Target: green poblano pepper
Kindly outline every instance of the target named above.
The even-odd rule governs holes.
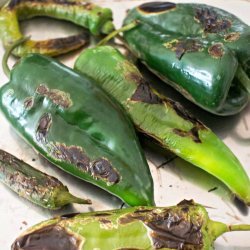
[[[148,166],[131,122],[116,102],[111,99],[93,80],[77,73],[53,59],[37,54],[30,54],[19,61],[14,67],[10,75],[10,81],[0,89],[0,108],[8,120],[20,135],[43,156],[60,168],[73,175],[96,185],[117,196],[129,205],[154,205],[152,178]]]
[[[112,13],[110,9],[106,8],[102,8],[92,3],[81,0],[42,0],[44,1],[36,0],[12,0],[0,9],[0,38],[2,39],[5,49],[23,36],[19,27],[19,20],[24,20],[39,16],[46,16],[69,21],[87,29],[94,35],[107,34],[113,30],[114,28],[112,21]],[[16,56],[23,56],[28,53],[38,53],[53,56],[69,52],[83,46],[89,42],[89,34],[84,28],[82,33],[64,38],[59,38],[40,41],[29,40],[17,47],[13,52]]]
[[[59,250],[91,250],[95,249],[104,250],[141,249],[139,250],[172,249],[184,249],[207,250],[213,249],[213,244],[214,240],[225,232],[236,231],[250,230],[250,225],[226,225],[222,223],[211,220],[208,216],[207,212],[204,207],[191,201],[183,201],[176,206],[168,207],[138,207],[116,210],[104,211],[81,214],[68,215],[46,221],[32,227],[22,234],[12,245],[12,250],[30,250],[28,249]]]
[[[249,99],[250,87],[250,42],[250,27],[235,16],[225,11],[211,6],[200,4],[178,4],[167,2],[153,2],[143,4],[129,11],[124,23],[126,24],[136,20],[140,23],[137,27],[128,31],[124,32],[124,37],[129,48],[147,67],[164,81],[172,86],[183,95],[190,100],[204,109],[218,115],[231,115],[240,112],[246,105]]]
[[[159,145],[165,149],[169,150],[178,156],[211,174],[220,180],[239,198],[250,206],[250,179],[239,161],[230,150],[212,131],[186,111],[180,104],[168,99],[164,98],[154,91],[143,78],[137,67],[130,62],[117,50],[109,46],[100,46],[98,47],[84,50],[80,55],[75,64],[74,68],[79,71],[93,78],[113,97],[121,104],[130,116],[134,124],[139,131],[157,141]]]
[[[42,207],[53,210],[58,209],[68,204],[72,203],[87,204],[91,204],[90,200],[83,199],[76,197],[69,193],[68,188],[61,183],[57,178],[50,176],[36,169],[12,155],[0,149],[0,181],[2,182],[10,188],[20,196]]]

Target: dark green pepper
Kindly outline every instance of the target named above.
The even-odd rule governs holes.
[[[178,156],[213,175],[227,185],[233,193],[247,204],[250,205],[250,181],[248,176],[241,164],[230,150],[212,131],[186,111],[180,104],[168,99],[162,97],[152,89],[144,79],[137,68],[115,49],[109,46],[99,46],[99,47],[85,50],[81,53],[75,64],[75,69],[95,79],[105,90],[121,104],[130,116],[136,127],[139,131],[157,141],[159,145],[165,149],[169,150]]]
[[[46,16],[66,20],[81,26],[90,30],[93,35],[107,34],[112,31],[114,27],[112,23],[112,13],[110,9],[106,8],[102,8],[92,3],[79,0],[42,0],[44,1],[36,0],[12,0],[0,9],[0,38],[2,39],[5,49],[23,36],[20,30],[18,21],[32,18],[38,16]],[[85,45],[89,40],[88,32],[83,30],[84,31],[80,34],[64,38],[60,38],[40,41],[35,41],[31,40],[27,41],[14,50],[13,53],[17,56],[23,56],[28,53],[39,53],[54,56],[74,50]]]
[[[55,250],[94,250],[92,249],[107,250],[137,249],[139,250],[172,249],[209,250],[213,248],[213,243],[217,237],[227,232],[234,231],[250,231],[250,225],[228,225],[210,219],[207,212],[204,207],[191,201],[184,200],[176,206],[168,207],[138,207],[116,210],[104,211],[81,214],[67,215],[48,220],[30,228],[15,241],[12,245],[12,250],[27,250],[32,249]]]
[[[140,23],[137,27],[128,31],[124,32],[124,38],[130,49],[147,67],[164,81],[172,86],[188,99],[206,110],[218,115],[231,115],[239,112],[248,104],[250,89],[250,51],[249,47],[250,35],[250,27],[233,15],[225,11],[214,7],[201,4],[178,4],[167,2],[153,2],[143,4],[129,11],[124,23],[126,24],[138,20]]]
[[[9,187],[20,196],[27,199],[32,202],[36,204],[45,208],[52,209],[58,209],[68,204],[72,203],[87,204],[91,204],[91,200],[82,199],[74,196],[69,192],[67,187],[62,184],[59,180],[54,177],[48,175],[34,168],[10,154],[0,149],[0,180]]]
[[[70,174],[94,184],[117,196],[129,205],[154,205],[153,192],[153,184],[150,171],[131,122],[117,103],[104,92],[93,79],[80,75],[71,69],[52,59],[38,54],[30,54],[19,61],[14,67],[10,75],[10,81],[0,89],[0,108],[8,120],[24,139],[40,153],[50,161]]]

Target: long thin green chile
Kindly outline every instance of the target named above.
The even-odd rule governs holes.
[[[213,249],[213,243],[219,236],[227,232],[234,231],[250,231],[250,225],[228,225],[210,219],[207,212],[203,206],[190,201],[184,200],[176,206],[168,207],[136,207],[124,209],[77,214],[59,217],[46,221],[32,227],[22,234],[12,245],[12,250],[30,250],[28,249],[59,250],[90,250],[94,249],[105,250],[138,249],[142,250],[169,249],[185,249],[208,250]]]
[[[124,32],[124,39],[132,53],[137,57],[154,73],[177,90],[188,99],[207,111],[219,115],[230,115],[238,113],[245,107],[249,100],[250,86],[250,27],[235,16],[223,10],[207,5],[190,3],[184,4],[182,3],[178,4],[167,2],[153,2],[143,4],[130,10],[124,21],[124,25],[136,20],[139,21],[139,25],[133,29]]]
[[[53,210],[61,208],[66,205],[71,203],[86,204],[91,204],[91,201],[73,196],[68,190],[68,188],[61,183],[57,178],[50,176],[36,169],[12,155],[0,149],[0,181],[2,182],[22,197],[25,198],[34,203],[45,208],[51,209]]]
[[[94,35],[107,34],[111,32],[114,27],[112,23],[112,13],[110,9],[106,8],[102,8],[92,3],[79,0],[64,0],[60,1],[54,0],[10,0],[7,4],[0,9],[0,38],[2,39],[4,47],[7,48],[17,40],[23,36],[20,30],[19,24],[19,20],[24,20],[39,16],[46,16],[59,19],[66,20],[83,27],[89,30]],[[83,31],[79,34],[67,37],[38,41],[30,40],[18,46],[13,52],[14,55],[21,57],[28,53],[39,53],[54,56],[69,52],[85,45],[89,42],[89,34],[84,28]]]
[[[80,74],[52,59],[38,54],[31,54],[19,60],[10,73],[10,81],[0,89],[0,109],[10,123],[23,138],[42,155],[57,166],[69,173],[79,178],[98,186],[115,195],[131,206],[140,205],[154,205],[152,178],[146,160],[131,122],[117,103],[105,93],[93,79]]]
[[[220,180],[239,198],[250,206],[250,179],[239,161],[225,144],[207,127],[188,113],[180,104],[168,99],[162,97],[151,88],[143,78],[139,70],[118,51],[110,46],[101,46],[99,47],[87,49],[82,52],[76,62],[74,68],[85,75],[91,77],[109,93],[114,98],[120,103],[130,116],[137,129],[141,132],[157,141],[161,146],[187,161],[211,174]]]

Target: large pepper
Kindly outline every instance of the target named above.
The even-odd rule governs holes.
[[[210,219],[204,207],[191,201],[183,201],[176,206],[168,207],[137,207],[117,210],[94,212],[82,214],[67,215],[48,220],[30,228],[15,241],[12,246],[11,250],[27,250],[32,249],[55,250],[91,250],[95,249],[104,250],[141,249],[139,250],[170,249],[185,249],[208,250],[212,249],[214,240],[225,232],[236,231],[250,231],[250,225],[226,225],[223,223],[214,221]]]
[[[80,75],[69,68],[50,58],[37,54],[30,54],[19,61],[12,70],[10,76],[10,81],[0,89],[0,108],[8,120],[20,135],[41,154],[50,161],[70,174],[94,184],[117,196],[130,205],[146,205],[153,204],[153,187],[152,178],[145,158],[140,146],[132,124],[116,102],[107,95],[98,85],[95,81],[85,76]]]
[[[149,86],[135,66],[131,63],[117,50],[109,46],[100,46],[98,47],[84,50],[80,55],[75,64],[75,69],[94,79],[113,97],[121,104],[130,116],[136,127],[139,131],[157,141],[160,146],[171,151],[178,156],[213,175],[227,185],[232,192],[250,206],[250,180],[240,163],[227,146],[207,127],[188,113],[181,105],[170,100],[162,97],[152,89]]]
[[[143,4],[129,11],[124,23],[126,24],[138,19],[140,23],[137,27],[128,31],[124,32],[124,38],[130,49],[147,67],[164,81],[172,86],[188,99],[206,110],[218,115],[231,115],[240,112],[246,105],[249,99],[250,87],[250,51],[249,47],[250,35],[250,27],[233,15],[225,11],[214,7],[201,4],[178,4],[166,2],[154,2]]]
[[[24,20],[39,16],[46,16],[69,21],[88,29],[94,35],[107,34],[114,29],[112,22],[112,13],[110,9],[106,8],[102,8],[92,3],[79,0],[64,0],[60,1],[54,0],[12,0],[0,9],[0,38],[2,39],[4,47],[6,48],[22,37],[22,34],[19,27],[19,20]],[[78,48],[89,42],[89,36],[87,30],[82,30],[84,31],[80,34],[64,38],[60,38],[40,41],[29,40],[22,44],[12,52],[17,56],[22,56],[28,53],[39,53],[54,56],[68,52]]]

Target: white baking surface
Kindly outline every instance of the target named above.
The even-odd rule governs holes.
[[[27,228],[41,221],[60,214],[119,208],[122,202],[104,191],[69,175],[41,159],[12,129],[4,117],[0,113],[0,148],[11,153],[37,168],[60,179],[69,187],[70,191],[76,195],[92,199],[93,205],[89,206],[75,205],[67,207],[59,211],[53,212],[41,208],[21,198],[0,183],[0,250],[8,250],[13,240]],[[166,160],[163,156],[146,150],[155,185],[155,201],[158,206],[164,206],[173,205],[184,199],[193,199],[197,202],[206,205],[210,218],[231,224],[244,223],[250,224],[250,216],[247,208],[240,209],[230,200],[230,191],[214,178],[183,161],[179,158],[159,169],[155,168]],[[231,149],[240,160],[250,176],[250,105],[240,114],[233,117],[217,117],[199,109],[189,102],[185,100],[173,90],[161,83],[161,88],[174,99],[178,100],[194,114],[198,117],[218,135]],[[73,25],[50,20],[43,18],[38,18],[31,22],[26,22],[22,27],[26,34],[31,34],[34,39],[41,39],[74,33],[78,30]],[[250,250],[250,232],[235,232],[226,234],[216,240],[215,248],[219,250]],[[226,10],[238,16],[245,22],[250,24],[250,1],[244,0],[228,0],[210,1],[191,1],[193,2],[206,3]],[[104,1],[98,0],[98,4],[109,7],[113,10],[115,23],[119,27],[127,9],[146,1],[128,1],[108,0]],[[71,67],[79,51],[58,58]],[[0,68],[0,86],[8,81]],[[0,58],[2,59],[4,50],[0,44]],[[215,187],[219,188],[211,193],[207,191]],[[14,62],[12,57],[10,64]]]

